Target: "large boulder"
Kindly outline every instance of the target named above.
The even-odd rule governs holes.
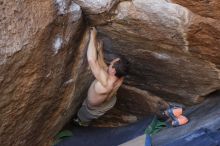
[[[81,6],[83,9],[84,13],[91,15],[92,14],[99,14],[110,11],[110,10],[115,4],[119,2],[119,0],[74,0],[74,2]]]
[[[131,63],[131,71],[126,84],[150,91],[166,99],[189,104],[194,104],[203,100],[203,96],[207,95],[215,91],[220,89],[220,57],[219,48],[220,44],[219,35],[220,29],[218,11],[219,4],[215,1],[209,3],[185,1],[177,0],[178,4],[164,0],[134,0],[130,1],[124,1],[112,7],[110,11],[103,12],[102,14],[94,15],[94,12],[87,14],[91,24],[97,25],[102,38],[106,45],[106,52],[124,54]],[[82,9],[86,11],[89,8],[81,5]]]
[[[6,146],[38,146],[47,145],[53,137],[71,117],[75,112],[77,107],[86,93],[92,77],[89,71],[85,60],[86,46],[89,38],[84,23],[80,6],[70,1],[52,1],[48,0],[42,1],[7,1],[0,2],[0,10],[2,14],[0,20],[1,35],[0,44],[0,115],[0,144]]]

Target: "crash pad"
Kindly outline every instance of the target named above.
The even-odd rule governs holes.
[[[135,123],[125,126],[113,128],[108,128],[88,127],[73,127],[72,130],[73,136],[69,138],[65,139],[57,144],[56,146],[116,146],[144,134],[145,130],[152,121],[153,120],[153,116],[149,116]]]

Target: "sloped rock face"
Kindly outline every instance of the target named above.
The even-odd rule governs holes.
[[[112,44],[111,47],[106,47],[106,51],[116,53],[122,54],[128,58],[131,63],[131,71],[126,84],[150,91],[162,97],[172,100],[188,104],[192,104],[200,102],[203,98],[202,97],[214,91],[219,90],[220,86],[219,66],[220,62],[219,49],[220,44],[219,35],[220,28],[218,14],[218,3],[215,1],[208,3],[201,2],[177,1],[177,3],[163,0],[156,0],[158,1],[148,0],[144,1],[140,0],[133,0],[120,2],[117,6],[113,6],[110,12],[103,13],[95,16],[88,13],[89,9],[83,5],[80,6],[87,11],[91,23],[95,25],[100,25],[99,30],[103,35],[101,38],[107,43]],[[92,14],[95,12],[89,12]],[[206,12],[209,12],[206,16]]]
[[[86,45],[88,41],[88,33],[84,24],[80,7],[76,4],[70,1],[47,1],[7,1],[0,2],[1,12],[2,13],[0,22],[1,32],[0,47],[1,45],[0,56],[0,118],[0,144],[6,146],[16,146],[47,145],[52,138],[71,117],[74,113],[83,96],[86,92],[92,77],[87,67],[86,61],[84,61],[86,50]]]
[[[185,1],[179,0],[172,0],[172,2],[173,2],[180,5],[185,7],[195,13],[203,17],[207,17],[220,20],[220,11],[219,7],[220,9],[219,1],[217,0],[198,1],[194,1],[186,0]]]

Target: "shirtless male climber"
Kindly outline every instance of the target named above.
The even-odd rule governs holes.
[[[128,61],[124,58],[122,57],[113,59],[108,67],[104,61],[102,46],[102,45],[101,41],[97,41],[96,37],[97,33],[96,29],[93,27],[90,31],[90,40],[88,46],[87,55],[87,59],[92,72],[96,79],[92,82],[88,91],[87,97],[84,101],[81,108],[80,109],[77,114],[77,119],[73,120],[76,122],[80,125],[82,126],[86,126],[92,121],[90,120],[96,119],[101,116],[109,110],[115,105],[116,101],[116,93],[119,87],[121,86],[124,79],[124,76],[126,76],[128,71]]]
[[[91,121],[98,118],[104,114],[114,106],[116,102],[116,93],[120,86],[121,86],[125,76],[127,75],[128,69],[128,63],[126,59],[122,57],[113,59],[108,67],[104,61],[102,44],[101,41],[97,41],[96,37],[97,33],[96,29],[93,27],[90,31],[90,38],[88,46],[87,55],[87,59],[92,72],[96,79],[92,83],[89,88],[87,96],[77,114],[77,118],[74,121],[82,126],[88,126]],[[161,112],[162,114],[171,126],[178,126],[186,124],[189,120],[183,115],[183,111],[181,107],[174,106],[170,106]]]

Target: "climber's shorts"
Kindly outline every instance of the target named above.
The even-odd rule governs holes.
[[[80,121],[89,123],[91,120],[96,119],[103,115],[104,114],[109,110],[112,109],[116,102],[116,96],[113,96],[111,99],[105,102],[98,106],[92,107],[88,106],[88,98],[86,98],[82,105],[82,106],[78,112],[78,115],[77,115]]]

